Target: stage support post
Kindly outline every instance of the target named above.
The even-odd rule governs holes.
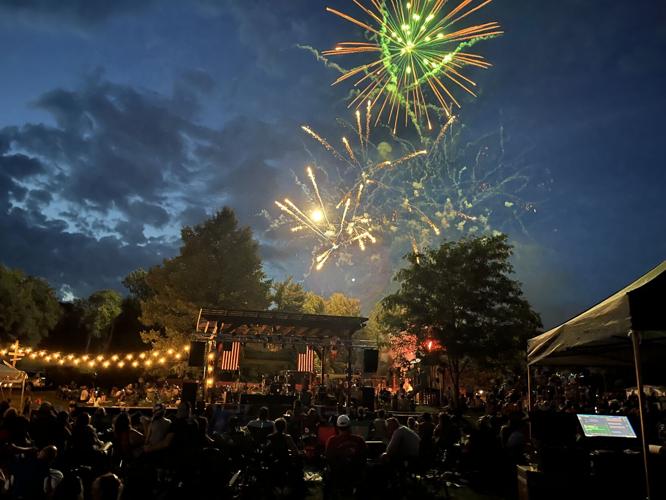
[[[651,496],[650,486],[648,457],[649,451],[646,434],[645,417],[646,408],[644,398],[640,350],[640,332],[630,330],[629,335],[631,338],[633,349],[637,388],[638,394],[641,439],[644,467],[646,494],[647,500],[650,500]]]
[[[326,387],[325,379],[325,375],[326,371],[325,370],[326,350],[326,346],[322,346],[321,367],[321,386]]]
[[[528,406],[528,412],[532,412],[533,408],[532,384],[532,369],[529,363],[527,365],[527,382],[528,398],[527,402]]]
[[[351,402],[352,380],[352,352],[351,335],[349,339],[348,349],[347,372],[347,414],[350,415]]]

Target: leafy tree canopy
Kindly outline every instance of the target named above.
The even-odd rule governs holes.
[[[386,322],[402,331],[413,333],[421,340],[428,338],[437,339],[445,348],[456,397],[461,374],[471,361],[481,364],[498,365],[524,352],[526,339],[541,327],[540,319],[523,296],[520,283],[512,279],[513,268],[510,262],[512,250],[504,234],[490,237],[479,237],[444,243],[437,249],[428,249],[419,254],[413,252],[405,257],[410,264],[398,272],[395,279],[400,285],[399,291],[383,299],[384,308],[394,312],[385,318]]]
[[[326,314],[326,302],[323,297],[312,292],[306,292],[305,300],[303,306],[303,312],[309,314]]]
[[[106,290],[96,291],[86,299],[80,303],[83,311],[82,320],[88,334],[86,352],[88,352],[93,338],[103,341],[108,346],[112,339],[114,326],[114,322],[121,312],[123,299],[119,293],[114,290]]]
[[[147,270],[140,268],[129,273],[122,281],[123,286],[128,289],[132,297],[138,300],[148,300],[152,295],[152,290],[147,282]]]
[[[349,297],[341,293],[337,292],[331,295],[328,300],[325,301],[325,314],[329,315],[357,317],[361,315],[360,301],[357,299]]]
[[[22,271],[5,267],[0,264],[0,337],[3,341],[20,340],[34,345],[41,341],[57,323],[61,315],[61,309],[54,290],[43,279],[25,275]]]
[[[181,347],[193,330],[197,312],[200,307],[224,308],[265,309],[269,306],[271,284],[263,272],[257,244],[253,239],[250,228],[239,228],[233,210],[225,207],[203,223],[193,227],[184,227],[181,233],[182,243],[179,255],[150,269],[143,277],[139,270],[126,278],[125,283],[132,292],[141,296],[142,323],[154,329],[143,335],[144,341],[155,343],[157,348]]]
[[[289,276],[285,281],[277,282],[272,285],[272,302],[275,310],[285,312],[304,312],[304,308],[308,295],[302,284],[294,282],[293,277]]]

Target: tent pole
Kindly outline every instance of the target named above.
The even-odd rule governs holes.
[[[527,404],[528,402],[528,412],[532,412],[533,408],[532,387],[532,373],[531,366],[528,362],[527,367],[527,381],[528,399]]]
[[[646,496],[647,500],[651,498],[649,473],[648,454],[648,450],[645,421],[645,407],[641,367],[640,346],[640,333],[631,329],[629,333],[631,338],[633,349],[635,369],[638,395],[641,438],[643,457],[645,478]]]
[[[21,415],[23,415],[24,403],[24,398],[25,380],[25,376],[22,381],[21,395],[20,402],[20,407]],[[29,418],[30,418],[29,414],[28,417]]]

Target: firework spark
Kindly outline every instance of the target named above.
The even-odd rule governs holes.
[[[378,57],[375,61],[355,67],[343,73],[334,84],[359,76],[353,85],[360,90],[349,105],[358,107],[369,100],[368,109],[378,106],[379,110],[374,116],[377,124],[386,110],[395,133],[402,113],[405,126],[411,120],[416,125],[424,116],[429,129],[433,129],[426,92],[434,98],[449,117],[453,106],[461,107],[449,86],[452,84],[474,96],[475,83],[462,73],[463,68],[471,66],[485,69],[491,66],[482,56],[468,52],[468,48],[482,40],[503,34],[497,21],[461,27],[460,23],[468,16],[489,4],[492,0],[461,0],[457,6],[446,12],[446,0],[366,0],[352,0],[368,17],[368,23],[329,7],[328,11],[366,30],[369,34],[368,41],[339,42],[334,49],[322,52],[327,56],[370,53],[376,53]]]
[[[342,148],[338,149],[328,140],[307,125],[301,127],[303,131],[317,142],[336,160],[342,163],[345,168],[345,174],[341,174],[335,189],[337,195],[321,189],[312,167],[306,167],[306,174],[309,181],[307,192],[310,198],[308,203],[313,207],[309,211],[299,207],[287,198],[275,203],[294,225],[290,228],[293,233],[304,232],[313,237],[318,241],[314,251],[313,267],[317,270],[321,270],[331,256],[352,246],[357,246],[362,251],[366,249],[366,245],[377,243],[376,233],[381,232],[381,224],[370,213],[380,215],[368,201],[368,195],[376,188],[389,188],[380,179],[385,173],[416,158],[427,154],[427,150],[406,151],[404,155],[394,160],[380,159],[375,152],[376,148],[371,141],[371,107],[368,101],[365,118],[359,110],[355,114],[355,123],[348,125],[352,133],[349,138],[344,135],[341,139]],[[423,213],[421,217],[436,229],[435,225]],[[409,204],[408,199],[404,203]]]
[[[278,201],[274,202],[282,212],[288,216],[295,225],[290,228],[292,232],[307,231],[319,241],[315,251],[313,266],[317,270],[321,270],[333,253],[357,244],[361,250],[365,250],[366,242],[375,243],[376,239],[372,232],[370,218],[365,214],[361,215],[357,213],[361,195],[362,187],[359,188],[359,193],[353,206],[350,198],[339,204],[332,210],[322,194],[314,172],[311,167],[307,167],[306,172],[311,184],[314,196],[310,203],[314,207],[309,211],[300,208],[286,197],[282,202]]]

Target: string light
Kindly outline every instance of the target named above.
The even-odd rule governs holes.
[[[16,344],[0,349],[0,357],[11,356],[26,357],[31,360],[44,363],[56,363],[60,366],[67,366],[80,367],[82,364],[89,368],[123,368],[127,367],[138,368],[140,365],[139,358],[145,367],[150,367],[157,364],[166,365],[168,361],[181,362],[189,351],[189,345],[184,346],[180,349],[170,348],[164,351],[157,350],[137,353],[116,353],[107,355],[103,354],[94,355],[86,354],[79,356],[73,353],[51,352],[45,349],[37,350],[31,347],[23,347]],[[209,362],[209,369],[213,368],[212,364],[216,355],[212,353],[208,356]]]

